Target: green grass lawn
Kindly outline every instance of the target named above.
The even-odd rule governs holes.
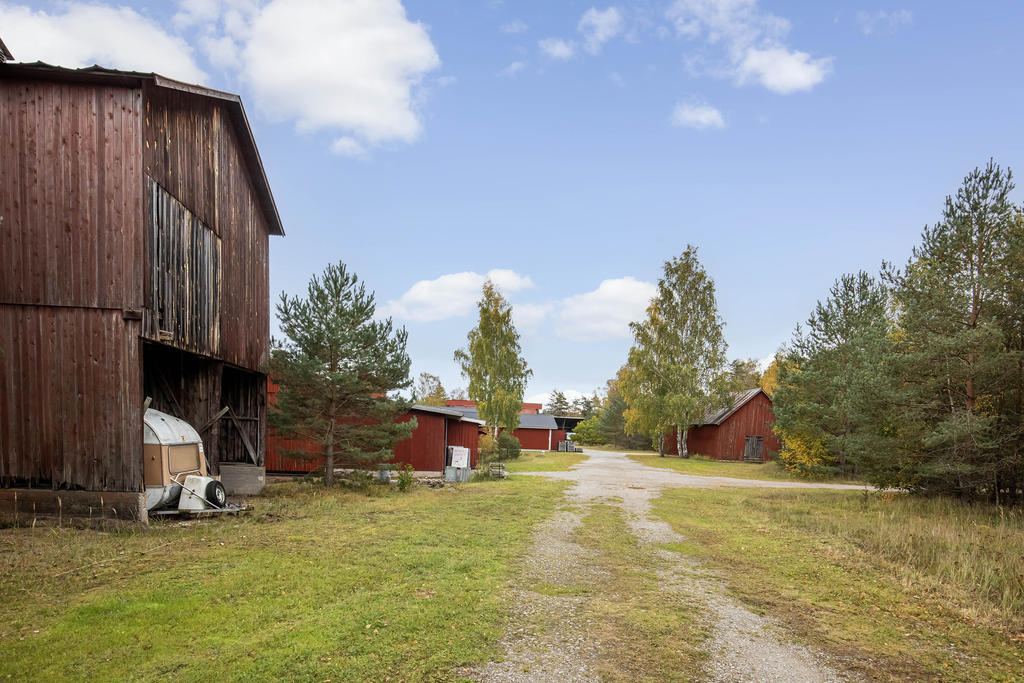
[[[147,680],[170,677],[180,680],[425,680],[454,678],[458,667],[492,658],[508,607],[503,589],[528,541],[530,529],[561,501],[561,484],[531,479],[478,483],[436,490],[419,487],[404,495],[392,492],[372,497],[296,483],[274,484],[255,502],[256,512],[234,518],[210,519],[188,525],[166,520],[144,528],[112,532],[45,528],[0,530],[0,679]]]
[[[598,673],[604,681],[693,681],[703,679],[702,668],[708,655],[700,649],[709,635],[697,601],[663,589],[662,584],[666,561],[658,556],[654,547],[641,541],[627,528],[624,510],[610,505],[596,505],[589,508],[577,533],[577,542],[595,553],[588,563],[591,569],[585,579],[588,598],[585,608],[591,631],[589,635],[599,647]]]
[[[555,471],[566,471],[573,465],[580,463],[587,457],[581,453],[564,453],[548,451],[522,451],[520,457],[513,460],[505,461],[506,470],[511,473],[522,472]]]
[[[799,638],[830,653],[843,665],[876,679],[1019,680],[1024,677],[1024,513],[946,501],[927,501],[899,494],[878,495],[844,491],[714,490],[670,490],[655,501],[654,512],[689,540],[672,548],[704,559],[708,566],[721,574],[738,597],[754,609],[775,616]]]
[[[629,452],[630,459],[646,465],[674,470],[684,474],[778,481],[814,481],[834,483],[861,483],[859,482],[829,478],[817,479],[808,479],[799,477],[789,472],[774,461],[755,463],[715,460],[701,456],[695,456],[685,459],[674,456],[661,458],[657,453]]]

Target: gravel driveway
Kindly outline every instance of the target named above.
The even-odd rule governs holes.
[[[665,523],[650,516],[650,501],[667,488],[765,487],[776,488],[823,488],[864,490],[864,486],[753,480],[690,475],[636,463],[620,452],[586,451],[587,459],[569,471],[528,473],[574,483],[565,496],[572,509],[560,511],[535,531],[531,552],[525,559],[520,585],[570,584],[580,572],[592,571],[587,564],[589,551],[575,542],[575,532],[588,505],[606,503],[623,508],[630,530],[643,541],[656,544],[686,540]],[[659,575],[662,590],[677,591],[700,604],[713,636],[703,646],[709,656],[705,679],[715,681],[841,681],[853,678],[837,669],[825,655],[788,641],[782,629],[769,618],[752,613],[727,595],[720,580],[681,554],[659,549],[671,569]],[[554,681],[598,681],[595,671],[600,650],[583,636],[588,625],[583,616],[585,597],[547,595],[516,587],[513,599],[519,610],[501,643],[506,655],[502,661],[489,663],[468,673],[478,680],[499,682]]]

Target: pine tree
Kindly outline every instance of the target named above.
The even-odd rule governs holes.
[[[572,402],[569,415],[580,417],[586,419],[591,417],[594,413],[599,402],[596,396],[592,397],[581,396]]]
[[[887,439],[893,432],[889,406],[893,399],[894,384],[888,365],[892,352],[893,332],[890,320],[888,291],[865,271],[853,275],[845,275],[835,282],[825,302],[818,302],[805,327],[798,326],[788,350],[776,358],[778,384],[773,395],[776,433],[784,444],[779,460],[790,469],[807,475],[839,472],[851,477],[864,469],[878,480],[888,480],[891,474],[893,444]]]
[[[922,233],[922,241],[903,270],[886,269],[886,277],[893,287],[898,309],[901,335],[897,369],[905,390],[898,404],[903,467],[910,486],[919,490],[967,497],[986,496],[998,502],[1002,496],[1019,501],[1019,490],[1024,484],[1024,430],[1022,426],[1022,394],[1024,390],[1024,256],[1021,209],[1011,204],[1012,175],[991,161],[985,169],[976,169],[968,175],[955,196],[947,197],[942,220]]]
[[[413,400],[417,404],[428,406],[445,406],[448,398],[448,396],[439,377],[435,375],[425,372],[421,372],[417,379],[416,384],[412,392]]]
[[[726,347],[712,282],[699,262],[696,248],[689,244],[683,254],[665,263],[663,276],[659,279],[657,296],[648,308],[645,321],[631,324],[635,342],[629,353],[628,369],[620,386],[629,406],[626,415],[629,424],[656,438],[674,426],[679,456],[687,458],[686,432],[712,409],[721,407],[729,401],[727,377],[724,372]]]
[[[496,442],[500,430],[504,429],[509,433],[518,426],[527,381],[532,374],[522,356],[518,333],[513,325],[511,306],[489,279],[483,286],[482,296],[478,303],[479,324],[469,332],[466,348],[456,350],[454,357],[468,383],[468,395],[476,404],[479,415],[488,425],[492,437]]]
[[[758,362],[754,359],[736,359],[729,363],[727,380],[731,391],[736,392],[751,389],[760,386],[761,374],[757,368]]]
[[[627,433],[626,426],[627,420],[625,414],[628,408],[626,401],[619,388],[625,369],[622,368],[616,378],[607,381],[607,396],[596,416],[598,420],[598,427],[606,442],[610,443],[618,447],[635,450],[650,447],[651,439],[644,433]]]
[[[562,416],[567,416],[571,414],[571,408],[570,403],[563,392],[554,389],[544,407],[543,412],[548,414]]]
[[[309,281],[306,298],[282,294],[276,308],[284,340],[275,340],[270,363],[270,375],[280,386],[270,423],[283,436],[306,440],[314,445],[310,451],[291,451],[288,455],[325,458],[325,484],[333,485],[336,464],[365,469],[392,458],[393,445],[410,436],[415,422],[395,423],[393,419],[407,411],[410,404],[388,395],[409,386],[410,359],[406,352],[407,332],[403,329],[394,330],[392,320],[374,321],[374,295],[340,262]]]

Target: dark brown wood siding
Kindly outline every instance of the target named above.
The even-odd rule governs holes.
[[[262,210],[225,104],[217,100],[188,93],[146,86],[143,156],[146,174],[221,238],[220,345],[214,356],[232,364],[253,370],[260,369],[267,359],[269,350],[269,287],[268,224]],[[147,337],[153,326],[147,325]]]
[[[0,79],[0,267],[0,474],[0,484],[141,491],[141,370],[139,362],[139,321],[124,319],[123,310],[141,308],[144,265],[141,93],[136,87]]]
[[[161,341],[176,348],[211,357],[220,357],[221,240],[210,228],[152,179],[147,177],[147,268],[145,334],[147,338]]]
[[[142,485],[141,367],[139,360],[139,321],[124,320],[120,311],[91,308],[0,305],[0,430],[0,486],[45,486],[117,491],[141,491]]]
[[[141,307],[143,262],[140,100],[139,90],[119,87],[66,84],[43,81],[0,80],[0,217],[0,302],[119,309]]]

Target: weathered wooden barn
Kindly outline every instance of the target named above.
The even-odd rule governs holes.
[[[5,487],[106,492],[104,506],[116,503],[137,516],[143,488],[142,425],[144,399],[151,396],[153,407],[183,418],[201,430],[211,468],[225,461],[263,462],[266,419],[266,376],[261,370],[269,354],[269,236],[284,232],[240,97],[150,74],[92,68],[72,70],[42,64],[0,64],[0,430],[0,484]]]
[[[762,389],[756,388],[733,394],[730,406],[707,414],[701,423],[692,427],[687,433],[687,450],[692,455],[700,455],[719,460],[747,461],[760,462],[771,458],[771,454],[779,452],[780,444],[771,427],[775,420],[771,399]],[[665,453],[671,455],[678,455],[675,430],[665,436]]]

